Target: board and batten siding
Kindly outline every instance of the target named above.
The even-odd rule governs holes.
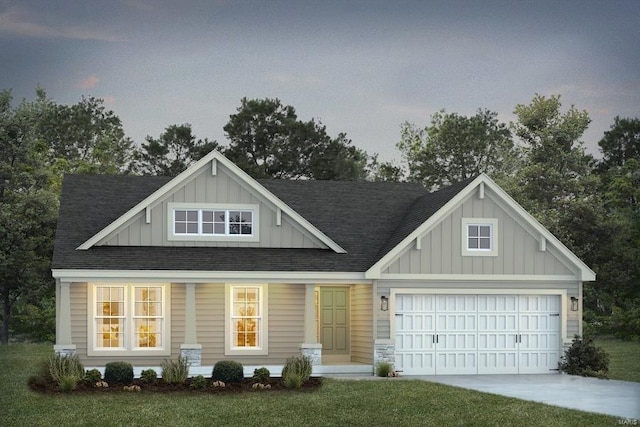
[[[266,284],[264,289],[268,292],[269,316],[267,320],[269,354],[265,355],[225,356],[225,284],[217,284],[196,284],[196,318],[198,343],[202,345],[202,365],[213,365],[219,360],[231,359],[247,365],[262,364],[260,365],[284,364],[287,358],[299,354],[304,335],[304,312],[305,286],[300,284]]]
[[[483,290],[499,291],[503,295],[512,295],[514,290],[523,291],[531,291],[531,295],[535,295],[535,290],[566,290],[568,299],[572,296],[580,297],[580,281],[534,281],[485,283],[469,282],[440,282],[436,281],[430,282],[408,281],[380,281],[378,283],[377,299],[382,295],[389,296],[392,289],[413,289],[420,290],[437,289],[468,290],[469,295],[483,294]],[[567,318],[567,325],[566,336],[562,339],[570,339],[575,335],[579,334],[579,326],[581,319],[581,311],[572,312],[568,307],[562,307]],[[377,339],[390,339],[391,335],[389,312],[380,312],[377,317]],[[439,294],[446,294],[444,291]]]
[[[352,285],[350,294],[351,302],[351,361],[356,363],[373,364],[373,322],[372,307],[373,289],[371,285],[365,284]]]
[[[281,214],[281,225],[276,225],[276,207],[254,190],[249,188],[238,180],[222,165],[218,163],[217,174],[213,176],[210,168],[205,168],[152,205],[150,215],[151,223],[146,223],[146,213],[144,209],[96,245],[111,246],[192,246],[215,247],[246,247],[327,248],[324,244],[301,227],[285,214]],[[259,242],[199,240],[168,240],[169,203],[194,203],[231,205],[239,204],[259,205]]]
[[[76,352],[84,366],[103,367],[109,362],[116,360],[124,360],[135,366],[159,366],[164,359],[177,359],[180,353],[180,346],[184,338],[184,310],[185,288],[183,284],[170,284],[171,300],[171,349],[171,356],[149,356],[140,351],[137,355],[112,357],[106,356],[88,356],[88,323],[94,320],[88,318],[88,306],[93,303],[89,298],[89,284],[84,282],[73,282],[70,287],[71,311],[71,328],[72,342],[76,347]]]
[[[411,244],[382,270],[382,274],[437,274],[508,275],[576,275],[569,262],[552,244],[547,244],[545,252],[540,250],[539,237],[533,229],[509,214],[509,208],[488,190],[482,200],[474,193],[421,237],[420,250],[416,249],[415,242]],[[463,218],[476,218],[497,219],[498,235],[498,256],[463,256]]]

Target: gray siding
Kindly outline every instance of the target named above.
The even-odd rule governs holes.
[[[369,364],[373,364],[373,321],[372,306],[373,290],[371,285],[360,284],[351,286],[351,358],[352,362]]]
[[[394,260],[383,269],[383,274],[428,274],[547,275],[576,275],[569,266],[570,262],[548,243],[545,251],[539,251],[539,238],[530,227],[515,219],[509,208],[498,200],[488,189],[484,199],[479,199],[475,192],[465,201],[421,238],[421,250],[416,250],[415,242],[410,245]],[[498,220],[498,256],[462,256],[462,218],[485,218]]]
[[[276,208],[262,196],[239,181],[223,166],[218,163],[217,173],[214,177],[211,173],[211,166],[204,167],[182,186],[175,189],[151,207],[151,222],[147,224],[144,210],[111,234],[98,243],[98,245],[119,246],[177,246],[236,247],[240,246],[251,247],[321,248],[325,248],[324,244],[304,230],[283,212],[280,226],[276,226]],[[210,203],[233,204],[250,204],[259,206],[259,242],[237,242],[201,240],[177,241],[168,239],[168,203]]]

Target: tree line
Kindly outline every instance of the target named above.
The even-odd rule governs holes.
[[[514,107],[515,123],[500,123],[497,113],[482,108],[470,117],[442,110],[432,115],[426,127],[403,122],[396,146],[402,161],[384,162],[354,145],[344,132],[332,137],[319,119],[299,120],[295,108],[275,99],[243,99],[224,127],[227,143],[196,138],[189,123],[169,125],[158,137],[147,136],[139,145],[125,135],[120,118],[99,99],[84,96],[74,105],[58,105],[39,87],[34,100],[14,103],[10,90],[0,91],[0,296],[2,303],[2,343],[12,335],[39,340],[53,339],[55,332],[54,286],[50,272],[61,182],[64,173],[165,175],[173,177],[215,148],[254,178],[349,180],[412,181],[434,189],[486,172],[528,211],[598,273],[597,282],[585,284],[584,302],[587,331],[640,340],[640,216],[638,210],[640,174],[640,118],[617,118],[599,142],[600,159],[586,152],[582,138],[590,122],[588,112],[574,108],[563,109],[559,96],[535,96],[529,104]]]

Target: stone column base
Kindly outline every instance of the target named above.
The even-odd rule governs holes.
[[[64,344],[60,345],[56,344],[55,346],[54,344],[54,351],[56,355],[64,356],[65,357],[74,356],[76,353],[76,346],[71,344]]]
[[[300,351],[303,356],[307,356],[311,359],[312,365],[321,365],[322,355],[322,344],[313,343],[315,344],[300,344]]]
[[[182,344],[180,347],[180,357],[185,358],[189,361],[191,367],[197,367],[201,366],[201,360],[202,346],[198,344]]]
[[[395,364],[395,342],[391,340],[376,340],[374,344],[374,365],[380,362],[387,362],[393,365]]]

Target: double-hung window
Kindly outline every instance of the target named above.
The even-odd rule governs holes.
[[[246,285],[227,285],[226,290],[227,301],[226,308],[226,344],[225,349],[227,354],[267,354],[267,342],[266,313],[267,309],[265,287],[261,285]]]
[[[498,252],[498,223],[497,219],[477,218],[462,218],[462,256],[497,256]]]
[[[180,204],[170,203],[169,208],[169,239],[174,240],[197,239],[220,240],[232,240],[257,241],[258,235],[258,205],[234,205],[228,206],[213,204],[204,205],[192,204]]]
[[[132,354],[138,351],[151,352],[158,354],[169,354],[169,344],[166,285],[144,284],[139,285],[119,284],[94,284],[92,288],[92,300],[89,322],[90,326],[89,331],[90,353],[97,354]]]

